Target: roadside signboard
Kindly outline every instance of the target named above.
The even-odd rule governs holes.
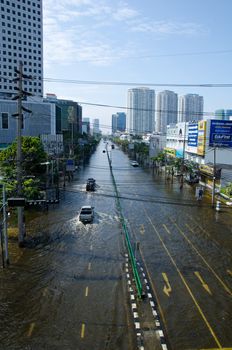
[[[211,120],[210,129],[210,135],[209,146],[214,147],[222,147],[231,148],[232,146],[232,121],[222,120]]]
[[[176,155],[176,150],[174,148],[170,148],[166,147],[164,150],[166,154],[168,154],[170,156],[175,157]]]
[[[206,121],[202,121],[204,120],[198,122],[198,137],[197,154],[203,156],[204,156],[205,152],[206,136]]]
[[[186,149],[186,151],[197,154],[198,140],[198,123],[189,123],[188,128],[188,141]]]
[[[66,171],[75,171],[75,167],[74,160],[72,159],[67,159],[66,164]]]

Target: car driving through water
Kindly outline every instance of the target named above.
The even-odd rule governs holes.
[[[94,215],[94,207],[87,205],[89,206],[82,206],[79,214],[79,221],[83,222],[84,223],[89,223],[87,222],[91,223],[93,221]]]

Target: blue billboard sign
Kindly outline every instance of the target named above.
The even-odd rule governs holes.
[[[188,146],[193,147],[197,147],[198,143],[198,123],[192,123],[194,124],[189,124],[188,129]]]
[[[219,147],[232,147],[232,121],[220,120],[211,120],[210,131],[210,135],[209,146],[214,147],[214,146]]]
[[[73,159],[67,159],[66,162],[66,171],[74,171],[75,169],[75,164]]]

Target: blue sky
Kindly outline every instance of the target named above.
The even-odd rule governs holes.
[[[126,82],[149,83],[170,84],[231,83],[232,46],[231,42],[232,26],[231,22],[232,6],[232,0],[137,0],[131,1],[97,0],[44,0],[44,78],[66,79],[90,81],[109,81]],[[45,83],[44,92],[56,93],[58,97],[93,103],[107,104],[126,107],[127,91],[131,86],[109,86],[66,84],[61,83]],[[179,87],[173,88],[165,86],[163,87],[154,87],[156,93],[165,89],[173,90],[180,95],[188,93],[197,93],[204,96],[204,112],[213,112],[217,109],[224,108],[232,109],[232,88],[211,88]],[[83,105],[83,117],[99,118],[101,125],[111,125],[111,115],[121,109],[91,107]]]

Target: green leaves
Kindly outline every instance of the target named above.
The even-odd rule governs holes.
[[[39,194],[39,189],[42,179],[42,178],[46,171],[46,168],[39,163],[47,161],[47,155],[44,150],[41,142],[39,137],[31,137],[27,136],[22,138],[22,165],[23,191],[26,198],[31,199],[36,199]],[[7,149],[0,152],[0,164],[1,174],[3,177],[6,184],[6,189],[9,196],[16,195],[17,191],[17,140],[11,145]]]

